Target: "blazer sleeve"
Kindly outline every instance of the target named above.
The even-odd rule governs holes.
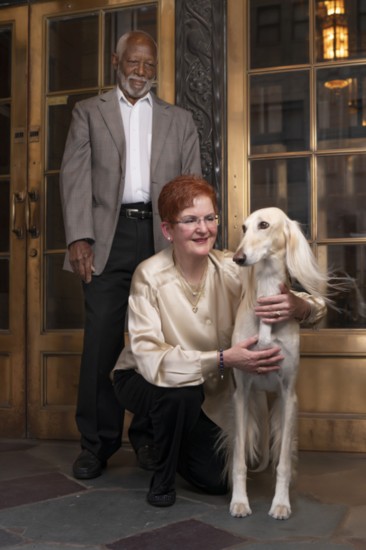
[[[73,110],[71,123],[65,147],[60,174],[60,190],[67,246],[78,239],[86,239],[95,240],[92,213],[92,198],[91,149],[88,113],[81,104],[76,104]]]
[[[201,175],[202,171],[201,168],[200,145],[198,132],[191,113],[186,110],[186,121],[182,152],[182,174],[190,174]]]

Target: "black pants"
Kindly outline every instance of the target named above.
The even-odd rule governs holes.
[[[135,371],[131,370],[125,371],[119,370],[114,373],[114,384],[116,396],[123,407],[138,415],[150,418],[153,427],[154,441],[158,451],[158,460],[156,469],[151,481],[150,491],[155,494],[165,493],[174,489],[176,472],[193,485],[208,493],[217,494],[227,493],[227,485],[223,475],[224,469],[224,456],[216,451],[215,446],[220,430],[204,413],[201,408],[204,397],[203,386],[191,386],[176,388],[157,387],[151,384]]]
[[[102,460],[106,460],[120,447],[123,427],[124,410],[117,401],[110,378],[110,374],[124,345],[125,318],[132,274],[139,263],[154,253],[152,220],[141,220],[129,219],[120,215],[109,258],[103,273],[98,276],[93,276],[91,283],[83,285],[85,304],[85,321],[84,342],[81,363],[76,420],[81,436],[81,447],[89,450]],[[135,448],[148,442],[152,436],[147,433],[148,426],[146,420],[139,421],[136,417],[131,426],[131,436]]]

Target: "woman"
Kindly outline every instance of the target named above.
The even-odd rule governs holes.
[[[231,337],[237,308],[243,289],[246,270],[237,266],[232,260],[232,253],[213,249],[217,233],[217,204],[214,190],[205,180],[192,176],[181,176],[165,185],[160,195],[158,204],[162,231],[171,246],[140,264],[134,274],[129,301],[129,328],[130,346],[123,351],[114,371],[115,392],[122,406],[137,415],[149,416],[152,422],[158,459],[147,496],[148,503],[157,506],[169,506],[175,503],[175,476],[177,471],[188,481],[204,491],[217,494],[226,492],[227,486],[223,477],[224,457],[215,451],[215,444],[220,433],[220,420],[223,416],[223,405],[232,392],[231,368],[237,368],[252,372],[255,376],[279,369],[283,357],[278,347],[260,351],[250,351],[257,340],[256,335],[231,347]],[[281,311],[281,322],[294,317],[313,324],[324,315],[325,305],[305,293],[296,295],[282,287],[281,294],[259,300],[256,309],[257,315],[266,322],[277,323],[274,312]]]

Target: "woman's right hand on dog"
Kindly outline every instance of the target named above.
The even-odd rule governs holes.
[[[245,372],[254,373],[258,373],[265,374],[273,371],[277,371],[281,368],[279,364],[285,357],[280,353],[281,349],[277,346],[264,350],[251,350],[250,348],[256,344],[259,338],[256,335],[238,343],[223,352],[224,366],[231,368],[236,368]]]

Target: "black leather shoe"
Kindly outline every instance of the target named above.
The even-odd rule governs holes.
[[[146,470],[151,471],[155,470],[157,459],[157,451],[155,446],[151,445],[144,445],[137,450],[136,454],[139,467]]]
[[[79,455],[73,465],[73,474],[76,479],[90,479],[95,478],[101,475],[103,469],[106,465],[106,461],[102,461],[92,453],[88,450],[84,449]]]
[[[176,498],[176,494],[175,490],[172,490],[167,493],[163,494],[154,494],[150,492],[147,495],[147,501],[150,505],[158,507],[167,507],[172,506],[175,502]]]

